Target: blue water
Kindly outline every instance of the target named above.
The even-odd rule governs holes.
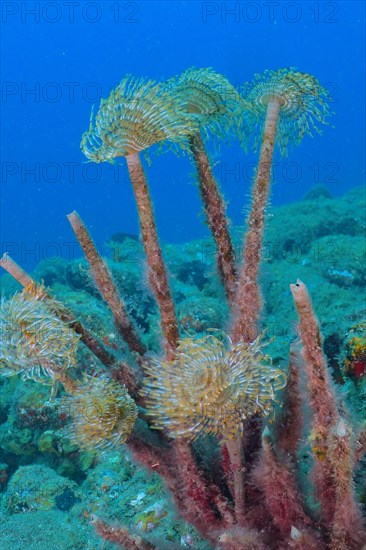
[[[74,209],[78,210],[100,246],[114,232],[138,233],[138,222],[131,189],[122,159],[119,166],[86,164],[79,147],[81,135],[88,127],[91,108],[127,73],[163,80],[190,67],[212,67],[238,86],[264,70],[292,66],[316,76],[332,93],[335,114],[321,136],[308,137],[284,159],[277,154],[272,195],[272,205],[299,200],[313,185],[326,184],[335,196],[364,181],[365,91],[365,47],[364,43],[365,9],[363,1],[311,2],[238,2],[150,1],[120,2],[107,0],[102,2],[2,2],[2,72],[1,233],[2,251],[7,250],[28,270],[42,258],[59,255],[69,258],[73,236],[65,216]],[[206,235],[192,166],[187,158],[178,158],[169,153],[154,159],[147,171],[154,201],[160,237],[164,242],[182,242]],[[253,164],[258,156],[254,152],[246,155],[235,142],[212,155],[216,173],[227,201],[229,215],[235,224],[243,223],[248,204]]]

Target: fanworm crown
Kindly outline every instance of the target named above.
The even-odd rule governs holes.
[[[153,419],[156,428],[166,429],[172,437],[183,437],[191,439],[202,433],[213,434],[223,437],[234,437],[242,428],[242,421],[255,413],[269,414],[275,398],[275,391],[286,386],[286,375],[271,365],[270,358],[262,353],[262,345],[259,338],[249,345],[243,342],[232,344],[230,340],[228,345],[216,337],[209,336],[199,339],[187,338],[180,342],[176,358],[171,361],[154,358],[146,364],[146,378],[143,390],[149,413]]]
[[[111,93],[107,99],[101,101],[100,107],[94,119],[92,112],[89,129],[82,135],[81,148],[88,159],[95,162],[112,161],[116,157],[139,153],[151,146],[167,140],[185,146],[185,138],[194,131],[196,122],[181,111],[173,100],[168,91],[154,81],[127,75]]]
[[[240,119],[240,115],[239,110],[241,101],[239,93],[227,79],[210,68],[191,68],[183,72],[180,76],[171,78],[163,84],[173,95],[180,109],[193,115],[197,115],[197,119],[200,128],[206,132],[210,131],[218,137],[223,138],[227,138],[231,132],[236,132],[238,128],[237,124]]]
[[[1,333],[0,358],[0,375],[8,376],[20,373],[24,379],[30,378],[42,382],[53,383],[52,378],[57,378],[55,374],[76,365],[76,352],[79,340],[79,336],[66,324],[55,315],[52,306],[52,301],[48,302],[43,300],[42,289],[38,292],[29,292],[25,290],[9,299],[1,298],[1,305],[0,329]]]
[[[244,100],[252,106],[251,110],[246,110],[244,117],[251,131],[246,135],[252,138],[254,129],[260,130],[255,143],[256,147],[260,142],[266,112],[269,101],[278,100],[281,105],[280,118],[277,131],[277,139],[282,154],[286,156],[289,141],[299,145],[305,134],[312,135],[312,130],[321,133],[316,123],[327,124],[326,119],[331,113],[328,105],[330,98],[329,92],[323,87],[315,77],[306,73],[299,72],[294,68],[284,68],[275,71],[267,70],[262,74],[256,74],[252,82],[244,84],[243,93]]]
[[[97,448],[102,449],[124,443],[128,439],[137,417],[137,406],[128,393],[125,387],[110,379],[86,376],[72,395],[63,395],[61,402],[61,411],[71,418],[71,423],[65,430],[66,435],[83,449],[90,450]]]

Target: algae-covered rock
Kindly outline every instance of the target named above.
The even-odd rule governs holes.
[[[66,271],[69,265],[70,265],[67,258],[63,258],[62,255],[57,255],[53,257],[45,255],[43,259],[38,263],[35,269],[33,275],[36,281],[42,281],[46,287],[50,287],[56,282],[60,282],[65,283],[66,279]]]
[[[313,268],[320,272],[322,276],[330,282],[342,287],[357,286],[365,285],[366,281],[366,243],[364,235],[351,236],[339,234],[326,236],[316,240],[311,247],[308,256]]]
[[[365,228],[364,212],[365,206],[365,197],[362,188],[355,188],[343,197],[334,199],[322,196],[312,200],[306,200],[281,206],[271,210],[271,215],[265,233],[266,246],[271,253],[273,260],[294,260],[307,254],[316,240],[327,235],[346,235],[350,236],[363,235]],[[241,230],[239,237],[243,234]]]
[[[57,454],[56,440],[54,432],[50,430],[47,430],[42,434],[38,440],[37,446],[39,451],[42,453],[48,452],[52,453]]]
[[[180,324],[183,330],[189,334],[195,333],[199,334],[206,333],[212,329],[224,330],[227,323],[228,308],[225,303],[215,298],[207,297],[203,297],[197,300],[197,296],[181,301],[178,308],[178,316]]]
[[[35,511],[31,513],[27,513],[19,514],[5,518],[2,523],[0,535],[0,546],[2,550],[95,550],[105,548],[110,548],[110,546],[104,544],[101,540],[95,533],[94,529],[86,523],[82,523],[76,518],[70,517],[64,512],[53,510],[47,511]]]
[[[194,529],[180,520],[171,498],[163,482],[156,473],[147,473],[145,469],[132,461],[129,452],[123,447],[120,452],[106,452],[100,462],[88,472],[87,477],[80,487],[83,495],[83,500],[82,504],[85,515],[95,515],[112,522],[117,518],[122,518],[123,524],[133,531],[146,538],[160,548],[169,548],[167,541],[176,541],[188,535],[192,541],[192,547],[196,550],[208,550],[208,546],[200,539]],[[71,512],[76,514],[79,508],[75,506]]]
[[[19,428],[10,431],[7,424],[3,424],[0,428],[0,445],[2,449],[8,453],[10,453],[21,456],[31,455],[34,454],[36,448],[33,444],[33,435],[32,431],[28,428],[19,429]]]
[[[49,403],[50,393],[50,387],[30,381],[22,381],[15,376],[10,378],[5,385],[2,392],[3,400],[8,404],[3,424],[0,427],[0,446],[4,452],[16,455],[22,458],[35,456],[38,452],[38,447],[37,442],[42,433],[50,427],[56,422],[57,418],[55,403]]]
[[[26,511],[48,510],[55,509],[64,511],[68,511],[74,504],[80,500],[80,491],[76,483],[66,478],[60,476],[52,469],[42,465],[31,465],[29,466],[22,466],[14,473],[9,482],[5,497],[6,507],[10,513],[20,513]]]

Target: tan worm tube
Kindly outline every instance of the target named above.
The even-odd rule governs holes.
[[[281,106],[280,101],[275,100],[268,102],[263,139],[260,154],[259,164],[252,192],[252,204],[248,222],[248,226],[244,242],[243,257],[243,265],[239,278],[233,317],[231,338],[234,343],[243,340],[248,343],[253,342],[257,336],[258,328],[257,324],[261,309],[261,299],[259,283],[259,270],[262,253],[262,247],[265,217],[265,211],[269,196],[271,168],[278,120]],[[230,461],[230,467],[234,474],[235,509],[238,523],[244,524],[245,492],[245,473],[244,452],[239,441],[234,441],[227,445]]]
[[[116,287],[111,274],[105,262],[101,257],[88,231],[78,213],[75,211],[70,214],[67,217],[82,248],[91,268],[92,274],[96,284],[103,298],[108,305],[113,315],[116,326],[120,333],[132,352],[136,352],[141,355],[145,354],[146,349],[139,338],[127,313],[125,305]]]
[[[25,287],[35,282],[13,259],[12,259],[8,253],[4,253],[0,261],[0,266],[5,270],[18,282],[24,287]]]
[[[330,541],[329,548],[333,550],[340,548],[362,548],[366,541],[366,533],[358,504],[354,493],[352,476],[353,456],[351,438],[351,432],[338,412],[336,397],[332,388],[326,360],[322,347],[319,325],[312,307],[312,303],[305,284],[299,280],[290,286],[299,319],[299,331],[303,348],[303,354],[307,378],[308,395],[313,417],[311,439],[314,456],[313,477],[317,491],[317,497],[320,502],[321,514],[321,519],[330,531]]]
[[[138,154],[130,154],[125,157],[136,200],[144,248],[146,254],[149,271],[148,275],[150,284],[156,298],[160,312],[162,329],[165,340],[165,349],[168,360],[174,357],[178,342],[179,334],[174,302],[169,288],[167,271],[164,262],[161,249],[158,238],[152,203],[146,178],[141,161]]]
[[[229,304],[232,308],[235,299],[237,279],[236,275],[234,250],[229,232],[225,205],[212,172],[210,164],[201,136],[197,134],[189,138],[190,147],[197,170],[200,192],[209,227],[217,246],[217,260],[219,273],[228,299]]]
[[[249,344],[256,339],[258,329],[257,324],[261,309],[261,298],[258,278],[261,259],[266,206],[268,202],[270,187],[271,168],[277,127],[281,105],[280,100],[273,100],[268,103],[263,139],[260,154],[259,164],[253,187],[251,212],[247,223],[248,227],[244,243],[243,256],[243,267],[239,278],[238,291],[236,299],[236,310],[234,314],[234,321],[232,327],[232,338],[234,342],[243,340]]]
[[[230,461],[230,466],[231,482],[235,507],[235,515],[237,524],[241,527],[245,525],[245,473],[246,469],[245,464],[244,450],[242,444],[240,434],[238,434],[235,438],[226,440],[225,443],[228,453]]]

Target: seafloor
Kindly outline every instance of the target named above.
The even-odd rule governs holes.
[[[0,379],[0,471],[1,521],[0,546],[2,550],[108,549],[114,546],[101,540],[94,532],[91,521],[94,516],[105,518],[111,523],[126,525],[153,541],[161,548],[180,548],[209,549],[207,543],[201,542],[194,530],[179,519],[161,480],[134,463],[125,447],[99,452],[82,451],[63,434],[65,418],[58,408],[59,396],[50,400],[50,387],[29,380],[24,382],[16,375]],[[354,188],[341,198],[333,198],[325,188],[315,188],[300,202],[271,209],[268,221],[261,279],[264,302],[262,325],[270,342],[266,350],[272,357],[274,363],[286,368],[290,342],[296,338],[296,317],[288,285],[299,278],[306,283],[321,325],[324,347],[341,406],[352,425],[359,427],[366,418],[366,339],[365,200],[363,188]],[[164,254],[171,277],[171,284],[183,335],[204,335],[214,330],[229,333],[228,312],[223,291],[215,271],[215,255],[212,241],[205,239],[178,245],[164,245]],[[82,257],[69,261],[62,258],[42,259],[32,275],[73,311],[75,316],[104,341],[106,346],[129,359],[126,347],[117,334],[110,314],[93,283],[86,261]],[[157,309],[147,283],[142,248],[137,238],[121,233],[111,237],[103,249],[118,287],[143,335],[144,342],[152,352],[159,352],[160,332]],[[80,345],[79,364],[82,370],[93,374],[101,368],[96,358]],[[357,472],[356,489],[360,501],[366,504],[366,464],[364,460]],[[1,279],[3,296],[8,297],[20,290],[16,282],[5,274]],[[310,466],[306,437],[301,454],[304,478]],[[244,228],[231,228],[239,257]],[[202,441],[196,445],[199,453],[208,442]]]

